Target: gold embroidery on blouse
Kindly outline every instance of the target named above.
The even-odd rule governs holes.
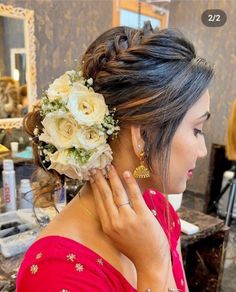
[[[82,264],[78,263],[75,265],[75,267],[76,271],[81,272],[85,269],[84,268]]]
[[[31,264],[30,271],[32,274],[36,274],[38,270],[38,265],[34,264],[32,266]]]
[[[103,260],[100,258],[99,258],[95,261],[100,265],[104,265]]]
[[[69,254],[66,256],[68,261],[74,262],[73,261],[76,259],[76,255],[72,253],[70,254]]]
[[[40,259],[42,257],[42,253],[41,252],[36,255],[36,259]]]

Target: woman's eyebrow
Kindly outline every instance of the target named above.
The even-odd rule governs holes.
[[[207,111],[207,112],[197,119],[200,120],[204,118],[206,120],[208,120],[210,117],[211,116],[210,112]]]

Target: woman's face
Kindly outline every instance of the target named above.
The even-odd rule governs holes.
[[[186,188],[186,184],[188,180],[192,177],[196,163],[199,158],[204,158],[207,154],[204,135],[202,131],[204,123],[209,117],[210,96],[208,90],[187,112],[184,118],[175,133],[171,145],[170,152],[169,177],[168,183],[166,187],[165,193],[169,194],[174,193],[182,193]]]

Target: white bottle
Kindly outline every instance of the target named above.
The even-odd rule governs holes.
[[[5,207],[5,211],[9,211],[16,210],[16,188],[15,173],[13,160],[8,159],[4,159],[6,160],[3,160],[3,169],[2,173],[3,181],[3,199]]]
[[[19,208],[23,209],[26,208],[31,208],[32,210],[32,200],[33,200],[31,184],[29,179],[21,179],[20,183],[19,194]]]

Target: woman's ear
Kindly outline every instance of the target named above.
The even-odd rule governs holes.
[[[139,157],[141,152],[143,151],[144,147],[144,141],[141,136],[141,130],[140,126],[133,125],[132,124],[130,128],[131,134],[132,144],[135,154]]]

